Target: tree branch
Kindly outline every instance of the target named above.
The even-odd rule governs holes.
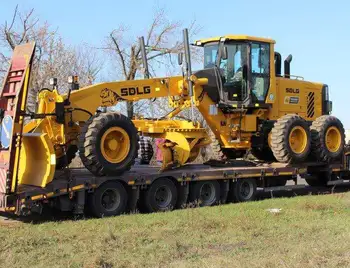
[[[126,79],[127,75],[128,77],[126,66],[125,60],[122,52],[119,46],[118,42],[115,37],[114,39],[113,33],[113,31],[110,35],[111,38],[113,43],[114,43],[116,50],[117,53],[120,59],[122,66],[123,73]]]

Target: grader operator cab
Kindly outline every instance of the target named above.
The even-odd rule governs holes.
[[[31,185],[44,187],[54,179],[55,169],[65,169],[78,152],[84,165],[95,176],[120,175],[133,165],[138,149],[138,134],[165,139],[160,147],[163,152],[163,169],[180,166],[195,160],[203,147],[212,143],[205,129],[194,120],[173,120],[179,113],[187,109],[198,109],[217,139],[213,142],[226,158],[234,159],[251,150],[257,158],[266,161],[277,161],[289,164],[307,160],[313,157],[318,161],[332,162],[339,158],[344,148],[344,130],[341,122],[330,114],[327,85],[292,79],[289,71],[290,55],[285,62],[285,76],[281,77],[281,56],[274,52],[274,40],[244,36],[227,36],[197,41],[195,45],[204,47],[204,69],[192,73],[188,30],[184,29],[185,73],[180,76],[100,83],[78,89],[76,77],[71,78],[68,94],[60,95],[52,79],[53,89],[44,88],[38,93],[37,111],[29,112],[26,105],[31,66],[35,48],[33,43],[16,47],[9,71],[5,79],[0,102],[2,126],[0,156],[0,179],[1,193],[15,193],[17,185]],[[174,109],[164,117],[153,119],[130,119],[118,112],[105,112],[106,108],[115,105],[119,102],[135,101],[153,98],[168,97],[168,104]],[[24,123],[25,118],[34,119],[28,123]],[[145,56],[145,47],[141,45],[141,50]],[[143,60],[145,69],[148,61]]]
[[[340,156],[344,142],[344,131],[341,122],[334,117],[330,116],[332,104],[329,98],[328,85],[303,81],[302,77],[290,75],[291,54],[284,60],[284,76],[281,75],[281,54],[274,51],[275,40],[239,35],[229,35],[225,36],[195,41],[195,45],[204,48],[204,69],[194,73],[197,78],[208,78],[208,84],[203,86],[204,91],[215,105],[211,110],[212,115],[216,116],[218,112],[223,114],[220,118],[221,128],[212,129],[218,140],[223,154],[228,158],[243,155],[249,148],[256,158],[266,161],[293,162],[306,160],[309,156],[310,148],[317,160],[333,160]],[[223,131],[228,124],[229,128],[224,133]],[[313,142],[311,146],[311,131]]]

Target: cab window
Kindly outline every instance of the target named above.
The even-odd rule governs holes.
[[[253,97],[255,97],[255,101],[260,102],[264,102],[269,88],[270,72],[270,45],[262,43],[253,43],[251,47],[251,70],[252,74],[251,79]]]

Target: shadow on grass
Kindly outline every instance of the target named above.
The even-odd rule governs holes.
[[[60,221],[65,221],[70,220],[77,221],[90,219],[94,218],[88,214],[84,215],[75,215],[71,212],[64,212],[48,207],[44,207],[42,214],[34,214],[27,216],[22,217],[10,214],[0,212],[0,225],[9,225],[19,223],[19,222],[35,224],[39,224],[47,222]],[[350,191],[350,183],[346,183],[331,187],[312,187],[307,185],[303,188],[265,192],[260,189],[258,191],[257,200],[262,200],[274,198],[291,197],[311,195],[324,195],[336,193],[345,193]],[[184,209],[191,209],[199,207],[199,205],[193,204],[187,204]],[[141,213],[138,211],[134,211],[126,214],[136,214]]]

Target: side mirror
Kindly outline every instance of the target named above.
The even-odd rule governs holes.
[[[227,46],[222,46],[221,57],[221,59],[226,60],[227,60],[228,56]]]
[[[178,54],[178,65],[182,65],[183,61],[183,53],[181,52],[179,53]]]

